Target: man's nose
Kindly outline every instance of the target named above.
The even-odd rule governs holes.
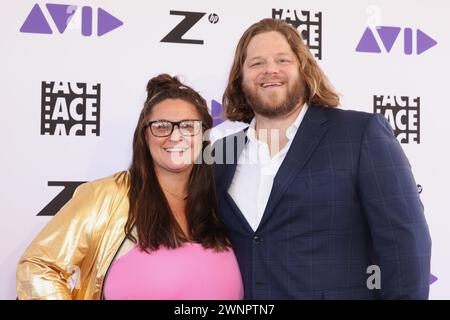
[[[267,61],[265,65],[264,72],[265,73],[269,74],[278,73],[279,69],[279,68],[278,64],[274,61],[269,61],[271,60]]]

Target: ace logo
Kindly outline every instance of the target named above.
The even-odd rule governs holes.
[[[41,135],[84,136],[93,135],[100,136],[100,84],[94,84],[67,82],[42,82],[41,119]]]
[[[281,20],[291,25],[299,31],[303,39],[313,55],[320,60],[322,59],[322,12],[318,11],[316,12],[306,10],[290,9],[278,9],[272,8],[272,18]]]
[[[373,95],[373,107],[374,113],[378,113],[384,115],[389,122],[394,131],[394,133],[400,143],[406,144],[415,143],[420,144],[420,97],[399,96],[391,95]]]

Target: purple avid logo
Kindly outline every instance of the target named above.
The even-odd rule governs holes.
[[[19,31],[23,33],[54,34],[43,12],[38,4],[35,4]],[[46,8],[58,30],[62,34],[66,29],[79,7],[75,5],[57,4],[46,4]],[[106,11],[98,7],[97,12],[97,35],[101,36],[123,25],[123,22]],[[83,36],[92,36],[93,12],[93,8],[88,6],[83,6],[81,9],[81,32]]]
[[[213,118],[213,127],[217,126],[223,122],[224,122],[224,119],[222,117],[222,105],[217,101],[213,99],[211,101],[211,114]]]
[[[367,27],[364,32],[356,48],[357,53],[358,52],[381,53],[382,45],[388,54],[390,52],[400,33],[401,29],[400,27],[383,26],[377,26],[375,30],[381,40],[382,44],[379,43],[374,34],[373,29]],[[419,29],[416,29],[416,53],[419,55],[428,50],[437,44],[437,41]],[[413,54],[413,29],[409,28],[404,28],[403,31],[404,41],[403,45],[404,49],[404,54],[409,55]]]
[[[435,275],[431,274],[430,273],[429,282],[430,285],[436,282],[438,279]]]

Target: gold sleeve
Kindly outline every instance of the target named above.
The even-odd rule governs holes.
[[[32,242],[19,260],[16,275],[16,288],[18,298],[22,300],[35,299],[72,299],[72,285],[73,276],[78,272],[88,250],[93,250],[91,241],[95,226],[99,208],[96,204],[94,189],[90,183],[84,183],[77,188],[71,200],[57,213]]]

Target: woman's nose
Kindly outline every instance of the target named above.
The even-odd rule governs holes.
[[[182,135],[179,130],[179,127],[177,126],[175,126],[170,136],[170,140],[175,141],[180,141],[182,139]]]

